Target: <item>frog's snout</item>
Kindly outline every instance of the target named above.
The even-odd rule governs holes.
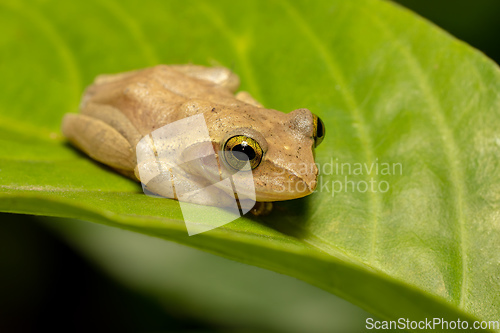
[[[313,193],[317,186],[317,167],[313,164],[313,168],[307,172],[298,172],[298,170],[289,170],[287,179],[283,180],[286,188],[287,196],[291,199],[303,197]],[[284,198],[281,200],[286,200],[284,195]]]

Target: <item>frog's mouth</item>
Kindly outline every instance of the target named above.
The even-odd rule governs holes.
[[[317,184],[317,167],[313,164],[301,164],[293,168],[280,165],[267,160],[262,169],[257,168],[254,172],[255,188],[257,201],[265,202],[290,200],[300,198],[308,195],[315,191]]]
[[[264,202],[283,201],[301,198],[307,196],[315,191],[317,184],[316,177],[311,177],[307,181],[298,175],[292,172],[286,172],[280,176],[266,177],[258,174],[256,175],[249,171],[232,174],[232,187],[221,185],[215,185],[225,194],[232,197],[235,193],[240,200],[251,200],[259,202]],[[213,183],[218,179],[219,175],[214,174],[209,175],[205,173],[205,178],[210,178]]]
[[[314,192],[317,182],[315,181],[309,184],[302,180],[296,182],[288,184],[291,186],[287,187],[286,185],[282,188],[275,190],[270,191],[267,189],[260,191],[256,188],[256,201],[261,202],[265,202],[282,201],[296,199],[304,197]]]

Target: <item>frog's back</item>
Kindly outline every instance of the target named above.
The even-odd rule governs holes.
[[[85,92],[80,105],[80,114],[66,114],[62,123],[62,131],[69,141],[93,158],[135,179],[133,172],[136,164],[135,147],[142,137],[182,116],[180,111],[198,103],[206,105],[211,103],[226,104],[234,103],[233,93],[239,85],[239,78],[225,67],[213,68],[191,65],[160,65],[150,68],[117,74],[99,76]],[[196,107],[190,111],[200,112]]]
[[[86,90],[80,106],[82,114],[86,114],[92,105],[104,105],[112,107],[120,111],[136,128],[140,134],[145,135],[156,129],[169,123],[175,119],[175,114],[183,104],[192,100],[200,100],[211,101],[221,104],[227,104],[234,103],[235,99],[231,89],[220,84],[205,79],[200,75],[195,76],[183,66],[172,66],[161,65],[136,71],[110,75],[102,75],[96,78],[95,82]],[[192,68],[205,68],[200,66],[192,66]]]

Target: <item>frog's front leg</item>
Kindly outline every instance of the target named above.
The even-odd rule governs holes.
[[[251,105],[261,108],[264,107],[260,103],[247,92],[245,91],[241,91],[236,94],[235,98],[244,102]]]
[[[134,149],[126,138],[115,129],[101,120],[80,114],[66,114],[63,119],[62,128],[63,133],[69,140],[73,144],[79,148],[92,158],[113,168],[127,175],[135,168],[135,156]]]
[[[240,84],[239,77],[229,69],[224,67],[207,67],[196,65],[172,65],[168,67],[170,67],[189,76],[208,81],[216,84],[220,86],[228,89],[234,93],[238,88]]]

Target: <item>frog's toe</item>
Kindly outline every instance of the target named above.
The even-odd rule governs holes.
[[[250,211],[254,216],[264,216],[270,214],[273,208],[273,203],[271,202],[256,202],[254,206]]]

